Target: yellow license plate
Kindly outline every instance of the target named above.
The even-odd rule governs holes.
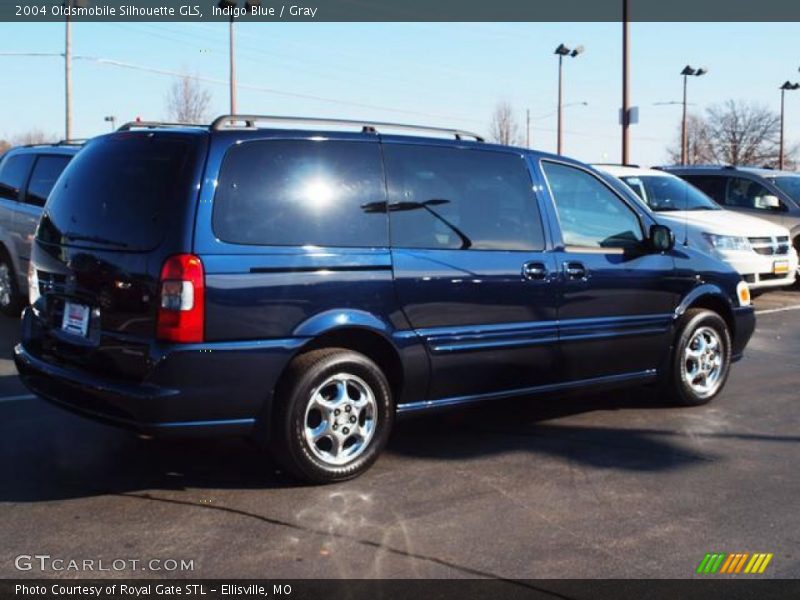
[[[773,267],[773,273],[777,275],[778,274],[787,274],[789,271],[789,261],[775,261]]]

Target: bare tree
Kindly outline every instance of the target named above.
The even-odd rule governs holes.
[[[11,147],[11,143],[4,139],[0,139],[0,156],[1,156]]]
[[[689,114],[687,117],[687,160],[688,164],[701,164],[713,162],[711,151],[711,141],[709,137],[709,130],[706,120],[701,116],[694,114]],[[681,124],[679,123],[675,140],[674,145],[669,147],[667,151],[670,161],[675,164],[679,163],[681,159]]]
[[[195,76],[185,75],[174,81],[167,95],[167,107],[170,119],[180,123],[203,123],[207,121],[207,114],[211,98],[209,91],[201,86]]]
[[[55,143],[59,139],[57,135],[53,134],[48,134],[41,130],[37,129],[33,129],[23,133],[12,137],[11,140],[11,145],[15,146],[20,145]]]
[[[707,109],[705,117],[693,116],[688,121],[688,159],[690,163],[711,163],[736,165],[777,166],[779,149],[780,118],[778,114],[761,105],[739,101],[730,100],[722,104],[712,106]],[[785,152],[787,164],[791,166],[797,161],[798,147],[794,145],[787,148]],[[668,153],[673,161],[678,162],[680,155],[680,140],[674,146],[669,148]]]
[[[519,145],[521,141],[520,127],[515,118],[511,105],[507,101],[497,103],[490,126],[490,137],[495,143],[506,145]]]

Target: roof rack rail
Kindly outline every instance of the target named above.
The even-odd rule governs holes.
[[[637,164],[628,163],[624,163],[618,162],[619,163],[611,162],[599,162],[595,163],[590,163],[597,166],[611,166],[624,167],[637,168],[641,168],[641,166]]]
[[[203,128],[207,129],[210,126],[202,124],[165,122],[153,121],[131,121],[120,126],[116,131],[128,131],[134,129],[163,129],[187,127],[194,128]]]
[[[462,130],[386,122],[352,120],[328,118],[297,117],[262,115],[231,115],[222,115],[214,120],[210,126],[211,130],[220,130],[241,128],[256,129],[259,122],[280,123],[288,124],[292,123],[319,126],[354,126],[360,128],[363,133],[378,133],[381,128],[437,133],[453,136],[457,141],[466,138],[471,138],[479,142],[485,141],[483,136],[467,131]]]
[[[59,146],[64,146],[81,145],[85,144],[88,140],[88,138],[75,138],[68,140],[61,140],[54,142],[40,142],[20,145],[19,147],[26,148],[46,147]]]

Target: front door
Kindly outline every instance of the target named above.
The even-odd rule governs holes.
[[[640,207],[624,199],[592,172],[572,164],[546,160],[541,163],[561,230],[561,241],[558,258],[561,281],[561,298],[558,311],[561,350],[567,379],[571,381],[650,376],[668,354],[671,325],[678,298],[673,256],[669,253],[656,253],[648,249]]]
[[[425,341],[432,368],[428,397],[434,400],[455,401],[544,385],[559,380],[560,372],[556,357],[556,313],[555,256],[547,247],[542,218],[525,158],[519,152],[423,145],[386,141],[383,146],[387,180],[395,286],[402,310],[416,333]]]

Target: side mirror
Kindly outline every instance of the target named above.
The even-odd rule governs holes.
[[[669,227],[659,224],[651,225],[649,239],[652,249],[658,252],[666,252],[672,250],[675,244],[675,235]]]
[[[771,195],[767,195],[756,198],[755,203],[756,208],[771,210],[781,210],[781,203],[778,197]]]

